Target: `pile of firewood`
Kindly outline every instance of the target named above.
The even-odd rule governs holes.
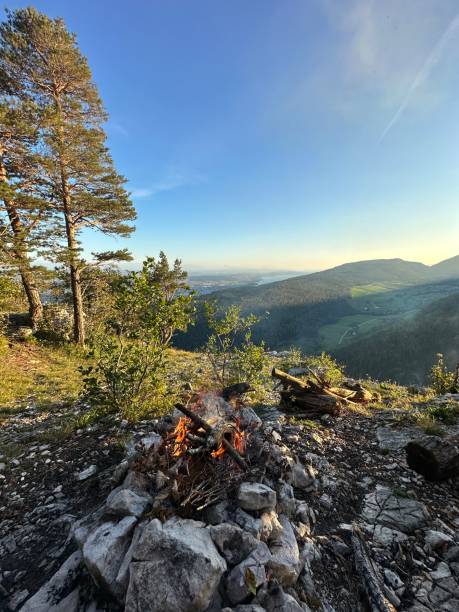
[[[357,382],[347,382],[339,387],[334,387],[313,370],[308,367],[310,377],[304,380],[295,377],[276,368],[272,368],[272,376],[280,381],[281,388],[280,392],[281,398],[280,408],[286,413],[301,418],[317,418],[324,414],[338,415],[343,407],[370,402],[379,399],[372,393]]]

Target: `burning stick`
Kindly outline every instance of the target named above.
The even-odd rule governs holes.
[[[216,438],[214,428],[210,426],[207,422],[194,412],[181,404],[176,404],[175,407],[192,421],[200,428],[201,428],[206,432],[208,436],[212,436]],[[221,440],[222,445],[228,453],[239,466],[246,471],[247,465],[245,461],[231,443],[223,436]]]

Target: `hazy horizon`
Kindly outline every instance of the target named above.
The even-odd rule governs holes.
[[[205,0],[126,4],[116,0],[109,4],[84,0],[75,4],[51,0],[37,0],[32,4],[51,17],[62,16],[87,58],[110,118],[107,124],[108,143],[118,170],[126,176],[138,214],[136,233],[128,240],[115,240],[87,230],[84,234],[85,253],[127,246],[138,261],[163,249],[171,259],[179,256],[189,269],[216,269],[321,270],[349,261],[396,257],[430,264],[456,255],[459,230],[458,190],[459,82],[456,76],[459,53],[459,14],[456,0],[416,0],[375,2],[371,0],[318,0],[278,3],[273,0],[221,3]],[[8,8],[24,7],[28,2],[10,1]]]

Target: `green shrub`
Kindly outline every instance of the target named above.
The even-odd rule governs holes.
[[[53,342],[68,342],[72,336],[73,328],[73,318],[70,306],[62,304],[49,304],[44,306],[43,311],[43,316],[37,326],[36,337]]]
[[[309,368],[321,378],[332,385],[337,385],[345,379],[344,368],[333,358],[323,351],[320,355],[303,355],[300,349],[296,348],[291,348],[288,356],[283,358],[279,363],[279,367],[287,371],[295,367],[305,368]]]
[[[449,371],[444,361],[443,353],[437,353],[437,360],[432,367],[430,371],[430,381],[432,386],[438,395],[457,391],[457,375],[453,372]]]
[[[258,390],[263,386],[267,379],[267,371],[269,362],[264,343],[256,344],[251,340],[251,329],[260,319],[254,315],[242,316],[240,307],[232,305],[225,311],[219,311],[215,303],[207,301],[205,308],[207,320],[211,333],[204,350],[209,360],[216,379],[222,387],[239,382],[246,382]]]
[[[167,395],[166,374],[166,352],[175,331],[185,331],[192,321],[194,313],[194,297],[185,283],[186,273],[182,272],[180,262],[176,261],[171,271],[165,255],[161,253],[159,261],[149,257],[144,263],[142,270],[120,279],[115,291],[115,301],[111,318],[105,322],[105,333],[96,337],[89,357],[96,363],[82,369],[86,396],[94,406],[98,406],[100,411],[119,412],[127,419],[134,420],[147,413],[158,414],[171,406],[172,398]]]

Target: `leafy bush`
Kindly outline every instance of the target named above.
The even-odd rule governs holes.
[[[219,311],[215,302],[206,302],[205,307],[207,322],[211,333],[204,350],[209,360],[218,383],[224,386],[240,382],[247,382],[258,390],[266,380],[267,368],[269,362],[264,343],[256,344],[251,340],[251,329],[260,319],[252,314],[246,317],[242,316],[240,307],[232,305],[225,311]]]
[[[288,370],[295,367],[304,368],[309,368],[327,382],[332,385],[338,385],[345,378],[344,369],[333,357],[324,352],[319,355],[303,355],[300,349],[293,348],[289,351],[289,355],[282,360],[279,365],[282,369]]]
[[[69,341],[72,335],[73,325],[73,319],[70,307],[62,304],[51,304],[43,306],[43,318],[39,321],[36,333],[37,337],[55,342]]]
[[[430,371],[430,382],[435,391],[439,395],[456,391],[458,382],[457,379],[457,373],[449,371],[444,361],[443,353],[437,353],[437,360],[432,367]]]
[[[186,274],[181,269],[181,263],[177,260],[171,270],[165,256],[162,252],[158,261],[153,258],[147,258],[140,272],[131,274],[120,279],[115,290],[115,300],[111,318],[105,323],[105,333],[96,338],[90,356],[96,363],[82,369],[86,395],[93,404],[99,406],[101,410],[120,413],[132,421],[146,412],[157,413],[169,405],[172,400],[167,400],[165,377],[167,348],[176,330],[185,331],[194,318],[194,295],[189,291],[185,282]]]

